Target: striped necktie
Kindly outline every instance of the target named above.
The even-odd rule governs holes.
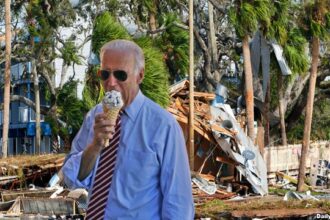
[[[115,131],[113,138],[109,142],[109,146],[103,149],[101,152],[99,163],[97,169],[96,174],[93,185],[92,192],[87,209],[86,220],[104,219],[105,210],[108,198],[109,191],[111,184],[112,179],[114,172],[115,165],[120,138],[121,124],[121,117],[122,113],[121,111],[116,122]]]

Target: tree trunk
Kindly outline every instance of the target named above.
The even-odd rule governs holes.
[[[270,92],[270,78],[267,83],[267,88],[265,96],[264,109],[264,144],[265,147],[269,147],[270,143],[270,108],[270,103],[271,99]]]
[[[8,135],[10,118],[9,117],[10,93],[10,81],[11,75],[10,71],[11,61],[11,22],[10,5],[11,1],[10,0],[6,0],[5,3],[5,44],[6,48],[5,55],[5,75],[4,96],[4,103],[3,120],[3,124],[2,145],[2,155],[5,159],[7,157],[8,149]]]
[[[153,12],[149,12],[149,24],[152,35],[151,33],[151,37],[155,37],[156,35],[157,34],[155,32],[157,28],[156,23],[156,18],[154,13]]]
[[[285,146],[287,145],[286,126],[285,128],[285,115],[283,103],[284,103],[284,99],[283,82],[283,77],[280,73],[279,75],[278,82],[279,101],[279,107],[280,125],[281,135],[282,141],[282,145]]]
[[[253,78],[252,71],[250,54],[249,43],[249,39],[248,35],[246,35],[243,40],[243,54],[244,62],[245,82],[245,94],[246,106],[247,120],[248,136],[254,141],[255,134],[254,133],[254,104],[253,83]]]
[[[65,79],[67,72],[67,71],[69,67],[65,62],[64,59],[62,65],[61,76],[60,81],[59,88],[62,89],[64,84],[65,84]]]
[[[35,102],[35,106],[36,124],[36,131],[35,152],[36,154],[40,154],[41,135],[40,116],[40,98],[39,85],[39,81],[37,72],[36,67],[36,62],[35,58],[32,58],[31,65],[32,63],[32,73],[34,81],[34,88]]]
[[[211,49],[212,59],[212,68],[213,70],[218,68],[218,61],[217,46],[215,32],[214,20],[213,15],[214,12],[212,3],[209,0],[208,5],[209,25],[209,30],[210,28],[209,35]]]
[[[320,43],[318,37],[313,37],[312,44],[312,65],[311,69],[309,86],[309,90],[307,98],[306,112],[304,128],[304,135],[302,143],[301,155],[299,167],[298,184],[297,190],[300,192],[303,190],[303,187],[305,175],[305,169],[307,152],[309,147],[310,141],[310,137],[312,121],[313,108],[315,89],[316,80],[317,76],[317,70],[319,54],[319,47]]]

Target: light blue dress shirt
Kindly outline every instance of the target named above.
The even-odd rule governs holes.
[[[126,108],[122,117],[122,127],[115,171],[109,193],[105,214],[105,220],[122,220],[126,219],[143,220],[190,220],[194,218],[194,210],[191,186],[190,173],[184,139],[181,128],[171,114],[145,96],[144,96],[140,90],[133,102]],[[62,170],[63,170],[65,183],[71,188],[85,188],[90,191],[96,172],[98,160],[93,170],[87,178],[80,182],[77,177],[79,170],[82,153],[86,146],[92,142],[93,138],[93,128],[95,115],[103,111],[100,103],[88,113],[80,130],[73,141],[71,151],[67,158]]]

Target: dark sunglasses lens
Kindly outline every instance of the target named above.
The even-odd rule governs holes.
[[[101,70],[100,72],[101,74],[100,75],[102,80],[104,81],[108,79],[110,75],[110,71],[105,70]]]
[[[125,81],[127,78],[127,73],[125,71],[121,70],[117,70],[113,72],[115,78],[120,81]]]

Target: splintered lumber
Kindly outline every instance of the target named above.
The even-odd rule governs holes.
[[[233,137],[234,136],[232,132],[228,131],[228,129],[221,127],[216,124],[212,124],[211,127],[212,129],[217,131],[230,137]]]
[[[197,98],[203,98],[207,101],[210,101],[215,99],[215,94],[208,93],[202,92],[194,92],[194,97]]]
[[[232,159],[228,157],[217,156],[216,159],[216,161],[228,164],[235,165],[235,166],[238,165],[238,162],[237,162]]]
[[[11,183],[13,181],[18,179],[18,176],[16,175],[14,176],[0,176],[0,185],[5,185],[3,184]]]
[[[5,186],[7,187],[10,186],[9,189],[12,189],[19,184],[27,180],[31,180],[33,181],[37,178],[53,173],[60,169],[64,162],[65,154],[50,154],[46,155],[27,155],[17,156],[6,158],[1,159],[0,164],[1,172],[2,176],[0,178],[0,187]]]
[[[198,122],[198,121],[195,120],[194,127],[195,131],[196,131],[202,136],[212,143],[216,143],[212,134],[213,133],[211,133],[203,127],[200,126]],[[168,107],[168,111],[171,112],[176,119],[176,120],[185,124],[188,124],[188,120],[187,116],[179,114],[177,110],[171,107]]]
[[[202,178],[207,180],[208,181],[213,181],[214,183],[215,179],[215,176],[214,176],[210,174],[203,174],[199,173],[198,175],[202,177]]]
[[[184,80],[180,82],[175,85],[171,86],[169,89],[170,96],[173,96],[174,95],[179,91],[183,89],[188,88],[189,84],[189,81],[188,80]]]
[[[298,182],[296,178],[290,176],[278,171],[277,173],[276,171],[276,175],[277,175],[287,180],[296,185],[297,185],[297,181]],[[304,183],[303,186],[303,190],[306,191],[309,189],[312,189],[312,187]]]

